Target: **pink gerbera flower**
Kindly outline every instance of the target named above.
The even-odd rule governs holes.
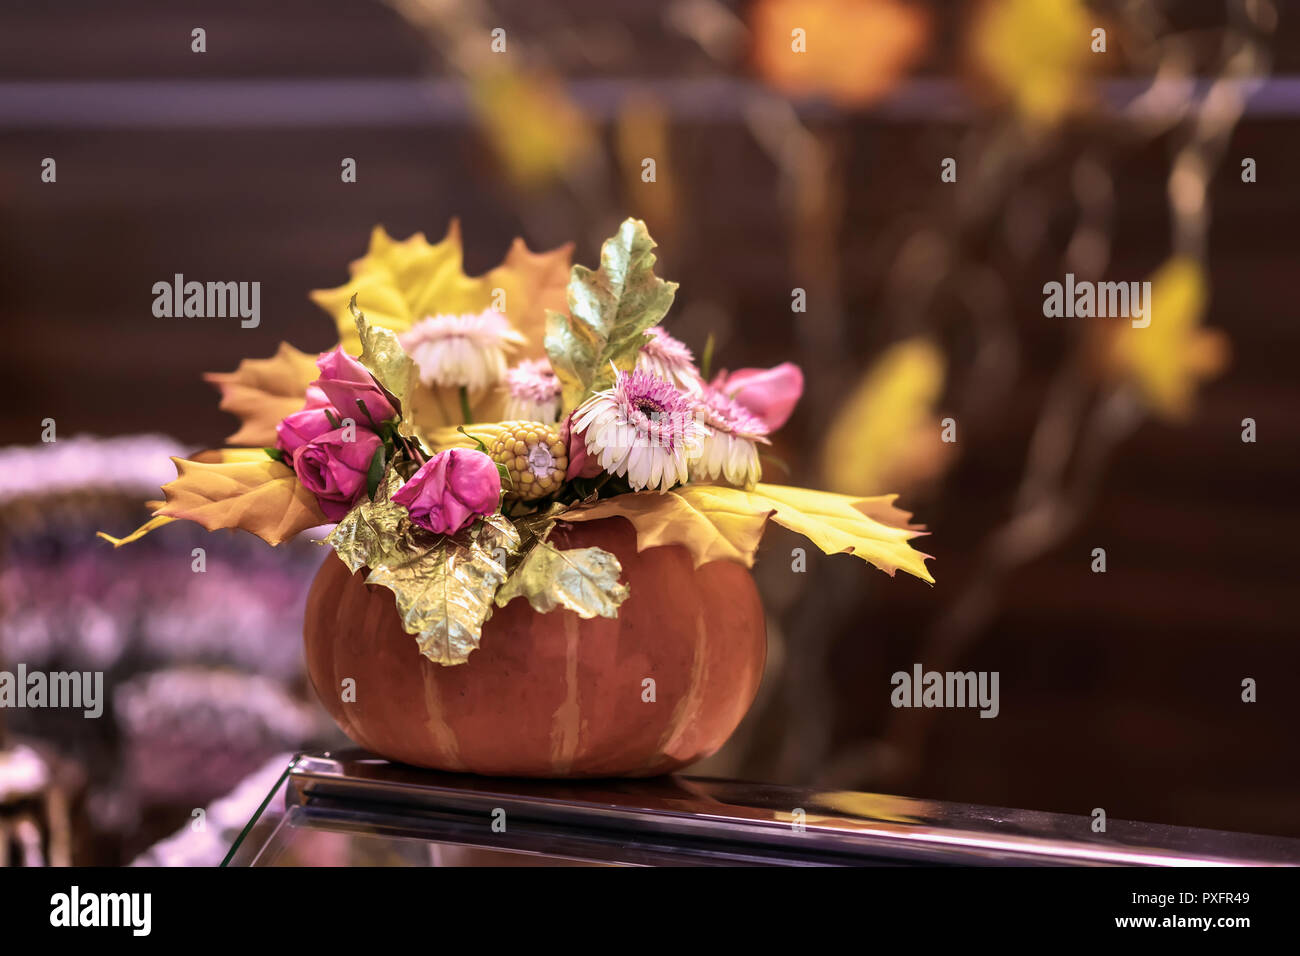
[[[605,471],[620,476],[626,475],[633,490],[652,489],[664,492],[688,479],[690,457],[698,453],[701,435],[694,402],[668,382],[638,369],[630,373],[619,371],[612,387],[595,394],[573,413],[573,430],[583,436],[588,454],[595,457]]]
[[[507,392],[504,418],[510,420],[536,421],[550,424],[558,421],[561,405],[561,386],[547,359],[523,360],[507,372],[504,379]]]
[[[418,367],[420,380],[426,385],[463,386],[475,391],[495,385],[505,374],[507,353],[526,341],[502,313],[489,309],[477,314],[446,315],[441,314],[423,319],[398,337],[401,345]]]
[[[752,487],[761,477],[761,467],[756,443],[770,444],[768,427],[763,421],[739,403],[718,390],[709,387],[697,398],[703,437],[699,456],[692,460],[690,468],[691,479],[701,481],[723,480],[738,487]]]
[[[700,374],[694,363],[692,352],[685,344],[668,334],[662,327],[654,326],[646,330],[647,339],[637,355],[636,369],[671,383],[678,388],[692,394],[698,393],[702,386]]]

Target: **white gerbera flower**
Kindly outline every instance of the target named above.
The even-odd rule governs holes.
[[[668,334],[662,327],[654,326],[646,330],[647,339],[637,355],[636,368],[663,380],[692,395],[700,393],[702,387],[700,373],[694,364],[692,352],[685,344]]]
[[[700,454],[690,462],[690,475],[693,481],[724,481],[738,487],[751,487],[761,479],[761,466],[756,443],[770,444],[768,427],[746,408],[716,389],[707,386],[698,399],[703,436]]]
[[[506,393],[505,419],[542,422],[548,424],[555,423],[558,419],[561,407],[561,386],[547,359],[523,360],[507,372],[505,378]]]
[[[423,319],[398,337],[401,345],[418,367],[420,380],[426,385],[463,386],[475,392],[498,383],[506,373],[508,351],[525,342],[524,337],[510,326],[508,319],[501,313],[489,309],[477,314],[448,315],[441,314]]]
[[[690,457],[699,452],[700,434],[694,402],[668,382],[639,369],[629,373],[619,371],[613,386],[594,395],[573,413],[573,431],[583,437],[588,454],[596,458],[605,471],[620,476],[626,475],[633,490],[652,489],[665,492],[688,479]]]

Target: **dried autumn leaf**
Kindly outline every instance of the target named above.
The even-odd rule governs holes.
[[[156,515],[195,521],[209,531],[225,528],[238,528],[255,534],[272,545],[277,545],[306,529],[328,523],[313,495],[299,483],[291,469],[255,450],[237,449],[234,460],[210,463],[174,458],[179,477],[162,487],[167,501]],[[262,455],[260,460],[244,460],[245,455],[251,457],[254,453]]]
[[[897,527],[885,524],[869,515],[880,514],[881,499],[862,500],[854,496],[836,494],[808,489],[759,483],[751,496],[772,506],[772,520],[806,537],[827,554],[851,553],[893,576],[900,569],[931,584],[934,580],[924,562],[929,556],[915,550],[908,542],[922,533],[909,527]],[[885,496],[885,503],[891,503],[894,496]]]
[[[562,384],[564,409],[573,409],[591,393],[613,383],[612,365],[630,371],[645,340],[645,330],[661,321],[673,302],[677,284],[660,279],[653,273],[655,243],[641,220],[629,218],[622,223],[617,233],[602,244],[600,269],[594,271],[580,265],[574,265],[568,287],[569,314],[552,313],[547,320],[546,348],[553,369]]]
[[[453,219],[443,240],[431,245],[422,232],[398,242],[376,225],[367,254],[350,265],[351,281],[337,288],[312,291],[311,299],[335,318],[341,343],[350,354],[359,355],[363,347],[348,305],[353,298],[371,326],[402,334],[416,322],[431,315],[478,313],[490,308],[500,308],[514,327],[529,339],[520,354],[526,357],[541,357],[545,312],[565,309],[564,285],[568,278],[572,243],[541,253],[531,253],[521,239],[515,240],[503,262],[483,276],[471,277],[463,272],[463,251],[458,221]]]
[[[930,19],[921,8],[894,0],[758,0],[750,16],[756,68],[766,80],[786,94],[796,96],[825,96],[845,106],[869,105],[891,90],[924,51]],[[792,30],[802,29],[805,50],[795,50]]]
[[[771,508],[754,505],[749,498],[736,498],[732,489],[721,486],[691,483],[676,488],[668,493],[646,492],[619,495],[571,509],[560,516],[562,521],[579,522],[617,516],[627,518],[636,528],[639,549],[681,544],[690,551],[696,567],[714,560],[728,560],[751,568]]]
[[[588,619],[597,616],[616,619],[619,607],[629,594],[629,587],[618,580],[623,569],[614,555],[597,547],[559,550],[544,539],[534,544],[497,593],[496,604],[500,608],[516,597],[525,596],[534,610],[545,614],[560,606]]]
[[[906,522],[910,515],[892,506],[895,495],[866,499],[798,488],[759,483],[752,491],[718,485],[687,484],[664,494],[649,492],[620,495],[564,512],[563,521],[581,521],[621,515],[632,523],[637,531],[638,549],[675,544],[688,548],[697,567],[712,560],[730,560],[751,567],[768,518],[808,538],[827,554],[852,553],[892,576],[899,568],[931,584],[934,580],[923,562],[928,556],[915,551],[907,542],[922,532]]]
[[[273,446],[276,442],[276,427],[283,418],[302,409],[305,405],[307,388],[319,375],[315,355],[302,352],[282,341],[275,356],[268,359],[244,359],[232,373],[206,373],[203,379],[217,386],[222,396],[219,407],[238,416],[242,421],[242,427],[227,439],[232,445]]]

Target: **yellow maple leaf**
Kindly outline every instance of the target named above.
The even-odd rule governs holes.
[[[431,315],[475,313],[498,306],[527,341],[519,357],[540,357],[545,354],[542,342],[546,310],[567,311],[565,290],[571,264],[572,242],[543,253],[532,253],[521,239],[516,239],[502,263],[482,276],[470,277],[463,272],[463,252],[458,220],[452,219],[446,237],[431,245],[422,232],[397,242],[379,225],[373,229],[368,254],[351,264],[352,279],[340,287],[313,291],[310,298],[335,319],[341,344],[351,354],[360,355],[361,344],[349,303],[354,295],[369,324],[401,334],[415,323]]]
[[[697,567],[712,560],[730,560],[750,568],[768,518],[806,537],[827,554],[851,553],[892,575],[899,568],[930,583],[935,583],[923,561],[930,556],[915,551],[907,542],[922,532],[905,521],[910,516],[893,506],[894,495],[866,499],[786,486],[759,484],[751,491],[723,486],[691,483],[664,494],[649,491],[620,495],[564,512],[561,521],[584,521],[621,515],[636,528],[639,549],[676,544],[688,548]]]
[[[226,440],[233,445],[274,446],[276,442],[276,427],[283,418],[302,409],[306,400],[306,388],[319,377],[316,355],[302,352],[282,341],[276,354],[269,359],[244,359],[233,373],[206,373],[203,379],[217,386],[222,396],[219,408],[239,416],[243,426]]]
[[[760,74],[782,92],[796,96],[822,95],[847,106],[869,105],[893,88],[924,50],[929,30],[929,17],[919,7],[892,0],[759,0],[750,16],[755,64]],[[799,40],[792,31],[802,30],[803,49],[796,49]]]
[[[690,551],[696,567],[714,560],[730,560],[750,568],[771,510],[746,498],[738,499],[732,494],[735,489],[703,484],[686,484],[668,493],[642,492],[614,496],[562,513],[563,521],[585,521],[614,516],[626,517],[636,528],[639,549],[681,544]]]
[[[1132,381],[1153,413],[1166,420],[1183,421],[1191,414],[1197,384],[1219,374],[1227,365],[1230,352],[1228,340],[1221,331],[1201,326],[1208,302],[1208,283],[1201,264],[1190,258],[1177,256],[1164,263],[1152,276],[1150,299],[1147,306],[1150,323],[1145,327],[1133,327],[1130,323],[1104,328],[1109,343],[1108,362],[1110,372]]]
[[[976,68],[1029,124],[1037,126],[1052,126],[1082,102],[1085,72],[1089,61],[1092,28],[1098,25],[1080,0],[985,0],[975,16],[969,36],[970,52]]]
[[[821,470],[825,483],[834,491],[847,494],[864,494],[879,487],[903,487],[934,475],[950,456],[952,445],[943,443],[933,410],[944,384],[945,362],[942,353],[930,341],[918,338],[902,341],[888,348],[869,368],[833,419],[821,452]]]

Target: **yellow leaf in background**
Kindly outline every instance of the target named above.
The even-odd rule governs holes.
[[[276,426],[286,416],[302,409],[306,401],[306,388],[320,376],[316,364],[317,355],[302,352],[282,341],[275,356],[268,359],[244,359],[232,373],[206,373],[204,379],[217,386],[222,396],[220,408],[236,415],[243,421],[242,427],[227,439],[232,444],[264,447],[276,444]]]
[[[950,456],[952,445],[943,443],[933,409],[944,387],[945,357],[931,342],[923,339],[910,339],[891,346],[871,366],[834,417],[821,452],[821,474],[831,490],[846,494],[865,494],[882,487],[908,488],[913,482],[932,477]]]
[[[1174,421],[1184,420],[1190,415],[1197,386],[1201,381],[1217,376],[1228,364],[1230,352],[1228,340],[1222,332],[1203,328],[1201,323],[1207,307],[1208,283],[1201,265],[1191,258],[1174,257],[1152,275],[1150,300],[1147,305],[1151,323],[1143,328],[1133,327],[1129,321],[1110,330],[1112,370],[1130,379],[1137,387],[1148,405],[1157,416]]]
[[[431,315],[477,313],[498,306],[528,341],[518,354],[521,358],[544,356],[543,339],[546,310],[566,311],[565,289],[571,264],[572,243],[541,253],[532,253],[521,238],[515,240],[502,263],[482,276],[470,277],[463,272],[463,251],[458,221],[453,219],[443,240],[432,246],[421,232],[401,241],[393,240],[380,225],[373,230],[368,254],[350,265],[352,280],[338,288],[312,291],[311,299],[335,319],[341,343],[350,354],[360,355],[362,346],[349,305],[354,295],[370,326],[403,333],[416,322]]]
[[[827,554],[851,553],[892,575],[898,568],[932,584],[934,580],[923,562],[928,556],[915,551],[907,542],[921,532],[906,521],[911,516],[892,505],[895,495],[867,499],[791,487],[759,483],[753,492],[719,485],[687,484],[664,494],[648,492],[620,495],[564,512],[561,521],[582,521],[617,516],[627,518],[636,528],[639,549],[677,544],[688,548],[697,567],[712,560],[730,560],[750,568],[768,518],[808,538]]]
[[[166,502],[157,515],[194,521],[210,531],[225,528],[239,528],[255,534],[272,545],[277,545],[306,529],[327,523],[313,495],[299,483],[290,468],[269,458],[258,449],[233,449],[223,452],[223,461],[211,463],[174,458],[178,473],[175,480],[163,486]]]
[[[1055,124],[1080,103],[1086,69],[1091,53],[1091,32],[1098,21],[1079,0],[984,0],[973,21],[970,36],[971,54],[977,68],[1031,125],[1049,126]]]
[[[561,520],[574,522],[621,516],[630,521],[636,529],[639,550],[676,544],[686,547],[691,553],[696,567],[714,560],[729,560],[751,568],[771,508],[755,504],[747,497],[736,497],[735,489],[703,484],[686,484],[668,493],[646,492],[619,495],[563,512]]]
[[[756,68],[766,80],[786,94],[796,96],[825,96],[848,107],[870,104],[889,92],[925,50],[930,20],[922,8],[895,0],[759,0],[750,16]],[[792,30],[803,29],[807,49],[798,53],[792,46]]]
[[[475,72],[468,77],[470,101],[480,126],[509,177],[519,186],[530,189],[540,187],[564,177],[589,155],[596,140],[581,109],[569,99],[563,85],[554,77],[536,72],[526,73],[499,67]]]

